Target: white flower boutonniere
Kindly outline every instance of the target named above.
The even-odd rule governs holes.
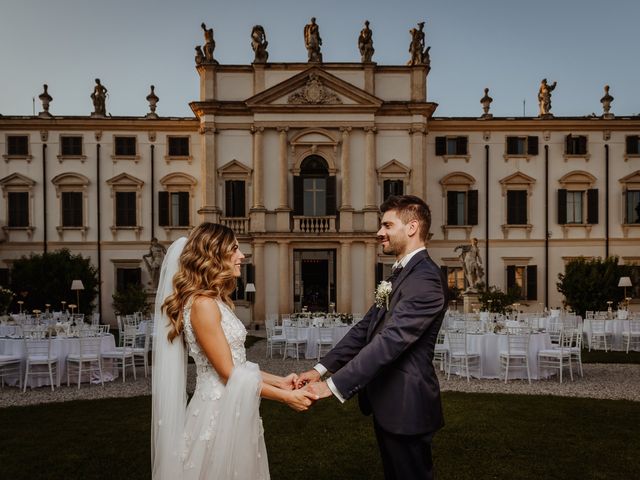
[[[378,285],[375,292],[375,301],[378,309],[385,305],[387,309],[389,305],[389,297],[392,290],[392,286],[391,282],[387,281],[381,281]]]

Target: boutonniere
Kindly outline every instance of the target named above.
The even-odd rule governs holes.
[[[385,305],[387,309],[389,305],[389,297],[392,290],[392,286],[391,282],[387,281],[381,281],[378,285],[375,292],[375,301],[378,309]]]

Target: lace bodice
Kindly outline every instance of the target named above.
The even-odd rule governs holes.
[[[193,298],[186,303],[183,314],[184,334],[190,357],[194,358],[197,369],[197,383],[194,395],[201,395],[203,400],[207,398],[213,400],[220,398],[224,387],[218,374],[209,361],[205,353],[200,346],[193,331],[190,319],[191,307],[193,302]],[[244,345],[247,332],[244,326],[234,313],[224,302],[217,300],[221,315],[221,325],[230,348],[234,365],[246,363],[246,353]]]

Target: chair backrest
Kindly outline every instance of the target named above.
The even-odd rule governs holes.
[[[300,336],[299,327],[295,326],[285,326],[284,329],[285,338],[288,340],[298,340],[300,339],[299,334]]]
[[[111,326],[107,324],[102,324],[104,325],[97,325],[98,329],[98,331],[97,329],[98,334],[108,334],[110,331]]]
[[[93,325],[98,325],[100,320],[100,314],[99,312],[95,312],[92,314],[91,323]]]
[[[607,320],[595,318],[597,319],[591,319],[591,330],[592,334],[596,333],[598,334],[602,334],[606,332],[606,321]]]
[[[509,354],[520,354],[529,352],[530,332],[526,331],[514,332],[508,331],[507,335],[508,345],[508,350]]]
[[[354,313],[352,314],[353,322],[354,324],[358,322],[362,319],[364,315],[361,313]]]
[[[447,332],[447,341],[448,339],[450,353],[453,355],[460,354],[467,354],[466,332],[452,331]]]
[[[331,327],[321,327],[318,329],[319,333],[318,337],[321,342],[325,343],[329,342],[333,342],[333,328]]]
[[[124,330],[123,343],[123,347],[126,349],[134,348],[136,344],[136,340],[138,332],[137,326],[133,325],[128,325],[130,326],[125,326]]]
[[[36,328],[30,328],[24,325],[23,330],[24,334],[25,350],[28,357],[39,356],[43,356],[50,357],[51,340],[46,335],[46,331]]]
[[[99,356],[101,347],[102,338],[92,333],[95,333],[90,329],[85,329],[80,335],[79,339],[80,349],[79,354],[81,358],[95,357]]]
[[[640,318],[634,318],[628,320],[628,324],[629,332],[632,334],[640,334]]]
[[[560,339],[559,344],[559,348],[562,350],[569,350],[575,346],[575,342],[577,337],[577,330],[570,329],[566,329],[561,331]]]

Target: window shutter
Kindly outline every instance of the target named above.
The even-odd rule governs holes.
[[[245,181],[236,181],[234,191],[234,202],[236,206],[235,210],[235,214],[240,217],[246,217],[246,208],[245,201],[246,197],[245,190]]]
[[[453,191],[447,191],[447,225],[457,225],[457,193],[459,192]]]
[[[587,137],[585,136],[580,136],[578,140],[578,145],[579,151],[578,153],[582,155],[587,153]]]
[[[530,155],[538,155],[539,153],[538,140],[538,136],[529,136],[527,140],[527,153]]]
[[[565,153],[568,154],[573,154],[572,142],[572,138],[571,134],[570,134],[565,137]]]
[[[629,154],[633,155],[639,153],[638,149],[639,137],[636,135],[626,136],[626,153]]]
[[[304,195],[303,188],[303,177],[299,175],[293,177],[294,197],[294,215],[298,216],[303,215],[303,193]]]
[[[336,215],[336,176],[329,176],[326,180],[327,195],[326,198],[326,215]]]
[[[247,271],[247,283],[255,283],[255,266],[252,264],[247,264],[246,273]]]
[[[526,300],[537,300],[537,265],[531,265],[526,267],[526,290]]]
[[[169,204],[169,193],[165,191],[159,191],[158,194],[158,222],[159,226],[169,226],[169,210],[168,212]]]
[[[508,265],[507,268],[507,292],[516,287],[515,276],[515,266],[513,265]]]
[[[189,192],[178,192],[179,200],[179,220],[178,224],[181,226],[189,226],[190,222],[189,213],[190,209],[189,206],[190,196]]]
[[[562,225],[567,223],[567,189],[559,189],[558,192],[558,224]]]
[[[518,138],[516,137],[507,137],[507,154],[517,154],[518,152]]]
[[[468,204],[468,211],[467,224],[472,225],[478,225],[478,190],[471,190],[467,192]]]
[[[233,181],[227,180],[225,183],[225,217],[233,217]]]
[[[456,142],[456,154],[461,155],[465,155],[467,154],[468,146],[468,138],[463,136],[461,137],[457,137]]]
[[[28,192],[8,192],[8,208],[9,212],[8,226],[13,227],[24,227],[29,225]]]
[[[446,155],[446,138],[442,136],[438,137],[436,137],[435,147],[436,153],[434,153],[438,156],[441,156]]]
[[[598,209],[598,189],[589,189],[587,192],[587,224],[597,224],[599,220]]]

